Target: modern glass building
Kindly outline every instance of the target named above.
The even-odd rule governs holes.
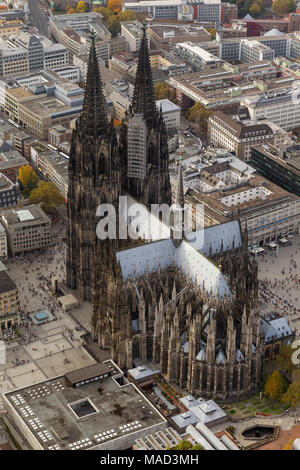
[[[279,152],[276,148],[270,145],[260,145],[252,147],[250,163],[260,174],[284,189],[300,197],[300,145],[295,144],[286,148],[283,152]]]

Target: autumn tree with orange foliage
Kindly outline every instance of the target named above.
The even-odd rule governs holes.
[[[288,383],[287,382],[282,375],[278,370],[275,370],[268,378],[265,385],[264,390],[266,395],[273,401],[280,400],[285,393],[288,387]]]
[[[82,13],[86,12],[86,5],[84,1],[81,0],[77,3],[76,8],[76,12],[78,13]]]
[[[107,8],[108,8],[114,12],[117,13],[121,11],[122,9],[122,5],[123,1],[121,0],[108,0],[107,4]]]

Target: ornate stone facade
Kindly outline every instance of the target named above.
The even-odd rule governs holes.
[[[78,289],[81,298],[93,300],[92,336],[101,348],[108,349],[112,358],[122,368],[131,368],[135,359],[159,364],[162,372],[170,380],[191,392],[220,399],[231,399],[247,394],[256,389],[261,380],[263,346],[260,335],[260,320],[257,303],[257,264],[249,257],[247,237],[242,237],[238,222],[225,224],[223,229],[226,244],[219,240],[221,232],[204,229],[204,245],[210,239],[213,243],[208,251],[185,240],[174,240],[174,226],[172,226],[171,239],[151,244],[140,241],[136,248],[131,240],[101,240],[96,237],[96,208],[99,203],[110,202],[114,205],[118,217],[118,196],[127,194],[148,207],[153,203],[170,203],[171,199],[168,166],[168,153],[165,127],[160,113],[155,106],[146,37],[145,32],[141,48],[132,108],[118,134],[106,120],[100,78],[97,71],[94,44],[91,49],[84,108],[73,135],[70,162],[70,179],[68,205],[68,234],[67,281],[69,286]],[[130,155],[128,136],[130,121],[135,117],[132,134],[140,139],[146,129],[144,146],[140,146],[138,163],[142,177],[128,176],[128,159]],[[177,210],[183,210],[184,202],[181,169],[180,165],[176,198]]]

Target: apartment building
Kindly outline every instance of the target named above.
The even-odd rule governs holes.
[[[68,129],[61,125],[56,125],[50,128],[49,127],[48,135],[48,139],[51,145],[55,146],[55,147],[59,148],[63,142],[67,142],[66,141],[70,143],[71,141],[72,132],[71,129]]]
[[[263,44],[258,41],[250,41],[246,39],[241,40],[240,57],[241,62],[255,62],[267,60],[273,60],[275,55],[274,50],[269,47],[265,44]]]
[[[1,38],[5,39],[14,34],[18,34],[19,30],[22,28],[23,24],[24,23],[20,20],[6,20],[0,19],[0,38]]]
[[[6,211],[2,212],[1,221],[7,233],[9,252],[12,257],[19,253],[22,253],[46,247],[50,244],[50,233],[51,221],[42,209],[37,205],[31,205],[26,207],[23,209],[9,209]]]
[[[31,145],[31,159],[33,167],[40,173],[49,181],[53,182],[57,187],[59,191],[66,201],[67,200],[68,184],[68,159],[66,158],[57,151],[52,150],[38,142]]]
[[[18,326],[20,323],[20,306],[19,295],[17,286],[11,277],[3,263],[0,263],[0,329],[3,330]]]
[[[187,41],[192,43],[197,42],[204,42],[209,41],[211,36],[209,32],[202,26],[193,25],[153,23],[154,24],[150,24],[147,30],[151,38],[154,43],[159,49],[163,49],[167,51],[170,51],[176,43],[187,42]]]
[[[161,100],[157,100],[156,102],[156,106],[159,111],[161,110],[166,127],[168,130],[173,129],[180,129],[181,108],[169,100],[167,99],[163,99]]]
[[[8,179],[14,183],[17,181],[19,168],[29,163],[17,150],[13,149],[8,151],[2,152],[0,150],[0,173],[4,174]]]
[[[218,63],[213,65],[204,66],[202,70],[196,73],[170,77],[166,82],[176,90],[176,98],[179,105],[184,110],[191,106],[191,103],[198,102],[209,108],[213,109],[228,105],[232,105],[240,102],[243,96],[252,96],[262,95],[267,91],[285,89],[293,83],[293,77],[286,81],[277,77],[278,71],[275,65],[269,61],[263,61],[254,63],[234,65]]]
[[[268,125],[259,121],[255,123],[246,121],[242,122],[232,118],[231,116],[227,115],[220,111],[216,111],[208,120],[208,142],[217,147],[224,148],[234,152],[239,159],[246,161],[250,159],[252,146],[261,143],[274,143],[274,134],[272,128]]]
[[[7,207],[16,205],[21,198],[22,200],[22,196],[19,185],[17,182],[15,183],[10,180],[9,179],[5,174],[0,173],[0,208],[2,209]]]
[[[96,43],[97,53],[100,59],[107,62],[109,57],[109,42],[111,38],[111,34],[110,33],[102,22],[102,16],[100,13],[92,12],[87,13],[60,15],[51,15],[49,23],[50,27],[50,30],[57,42],[62,44],[69,50],[71,54],[78,55],[84,55],[89,51],[90,43],[90,35],[93,30],[96,35]]]
[[[148,14],[151,18],[162,20],[166,19],[171,20],[181,20],[183,15],[185,19],[191,21],[194,19],[194,13],[193,8],[187,5],[188,4],[183,4],[182,0],[151,0],[149,1],[142,0],[135,2],[123,2],[123,10],[131,10],[137,13],[144,13]]]
[[[65,46],[61,44],[54,44],[49,40],[45,38],[32,35],[28,33],[21,32],[17,35],[10,36],[8,40],[3,40],[0,46],[0,77],[13,77],[32,72],[42,70],[45,68],[49,68],[68,65],[68,52]]]
[[[59,76],[59,77],[76,84],[76,83],[80,82],[81,78],[81,71],[79,66],[69,65],[67,66],[60,67],[54,68],[52,68],[52,72],[53,72]]]
[[[121,35],[126,41],[128,45],[128,51],[130,52],[139,50],[142,38],[143,37],[142,24],[137,21],[125,21],[121,22]],[[150,36],[148,32],[147,31],[148,45],[149,47],[150,45]]]
[[[291,130],[300,127],[300,89],[297,84],[293,84],[293,79],[289,80],[290,87],[286,87],[281,90],[268,90],[268,92],[260,95],[261,96],[254,96],[242,97],[241,101],[241,105],[247,107],[251,120],[256,120],[267,119],[273,122],[285,130]]]

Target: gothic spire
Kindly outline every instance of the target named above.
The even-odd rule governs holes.
[[[183,185],[182,168],[181,161],[179,161],[178,168],[178,175],[176,192],[175,199],[175,203],[182,208],[184,208],[184,190]]]
[[[91,45],[90,49],[86,82],[84,102],[80,118],[81,127],[85,135],[96,136],[105,134],[107,129],[107,119],[105,101],[103,93],[102,83],[99,68],[95,45],[95,39],[96,35],[93,31],[90,36],[91,40]]]
[[[154,94],[151,69],[149,56],[148,43],[146,32],[147,25],[143,22],[143,37],[142,37],[139,55],[137,71],[135,80],[135,84],[132,105],[132,110],[134,114],[143,114],[147,124],[148,130],[157,126],[157,113]]]

